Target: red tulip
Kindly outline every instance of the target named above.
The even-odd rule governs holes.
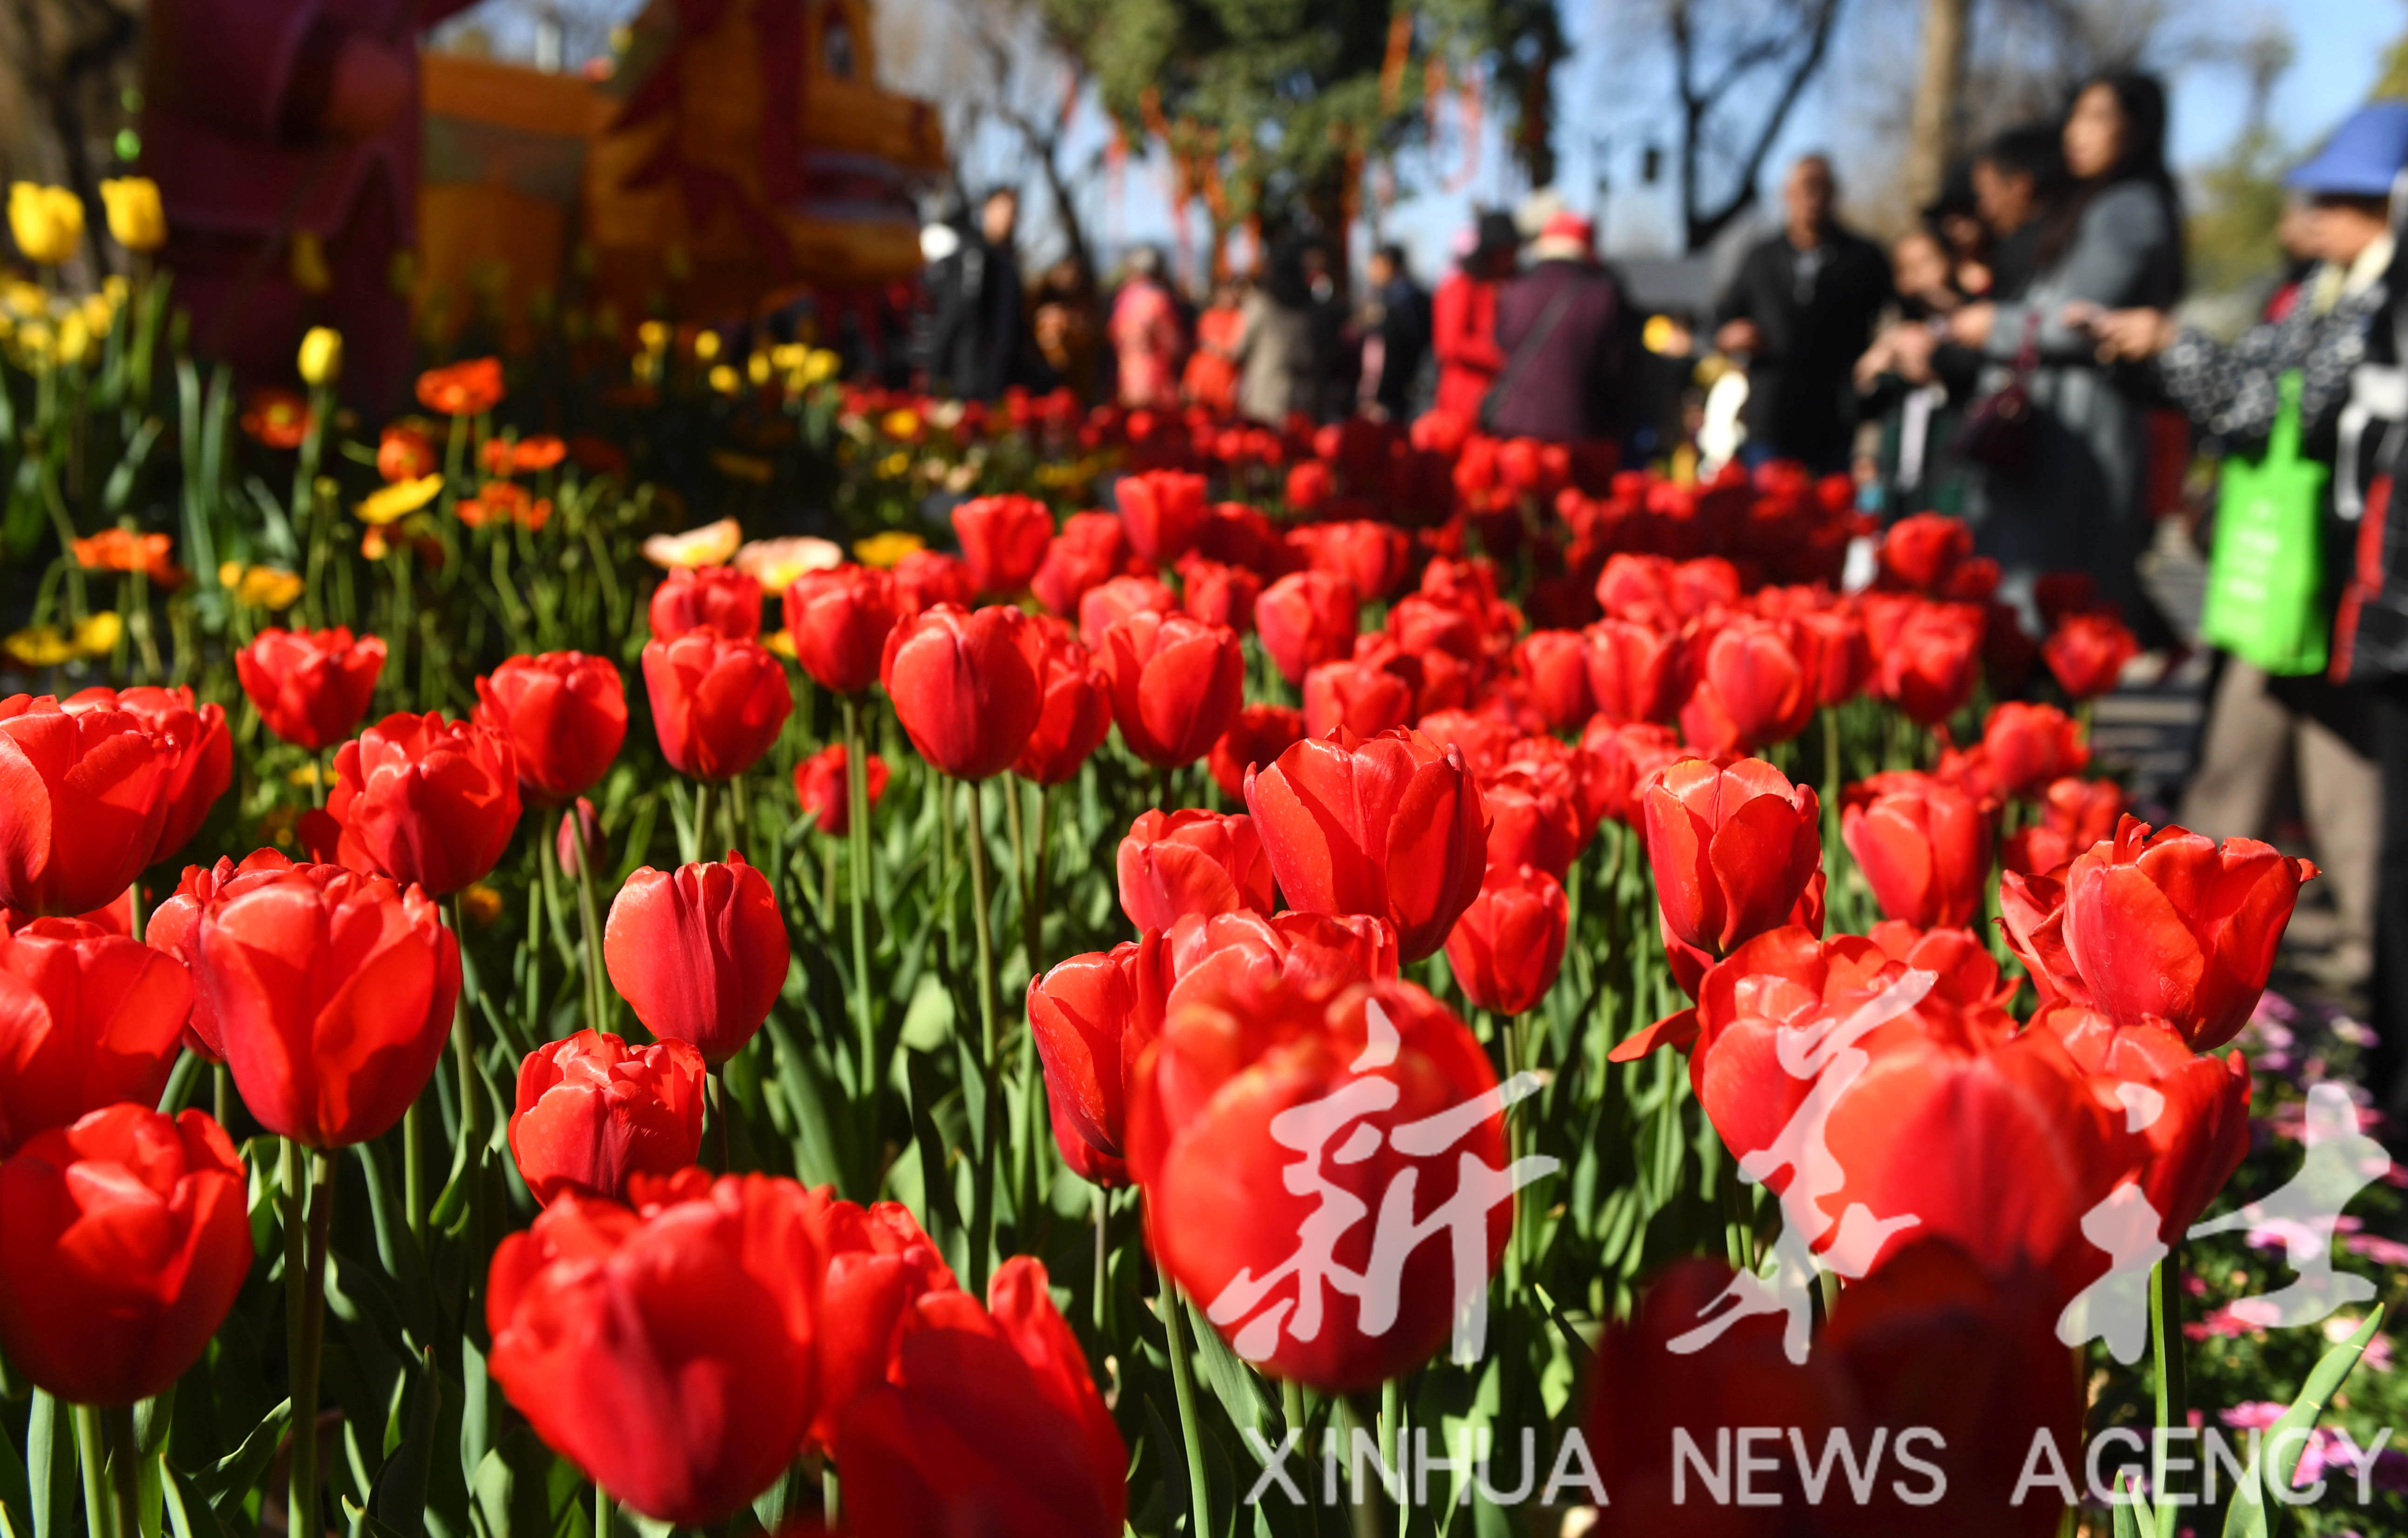
[[[180,1043],[193,992],[185,967],[162,951],[77,919],[41,917],[0,937],[0,1146],[74,1123],[87,1114],[122,1100],[155,1104],[165,1085]]]
[[[1639,793],[1658,772],[1691,755],[1673,728],[1653,722],[1616,723],[1600,714],[1583,732],[1581,750],[1585,765],[1583,780],[1584,805],[1601,820],[1609,816],[1637,828],[1642,826]]]
[[[1029,585],[1049,611],[1064,619],[1076,618],[1083,594],[1123,571],[1126,559],[1126,542],[1121,520],[1112,513],[1087,511],[1070,514],[1049,543],[1043,561]]]
[[[756,639],[762,627],[762,588],[754,577],[735,568],[717,566],[695,568],[676,568],[653,590],[649,606],[649,624],[653,638],[667,640],[701,626],[708,626],[731,639]]]
[[[494,1253],[485,1295],[492,1376],[540,1437],[616,1498],[654,1519],[697,1528],[718,1523],[747,1505],[796,1459],[817,1407],[816,1341],[820,1263],[808,1196],[793,1181],[730,1175],[707,1187],[678,1186],[640,1215],[619,1204],[566,1197],[538,1215],[530,1230],[507,1236]]]
[[[1112,713],[1125,743],[1137,757],[1160,769],[1176,768],[1200,760],[1227,728],[1242,702],[1244,661],[1236,634],[1224,625],[1210,625],[1182,614],[1160,615],[1141,611],[1122,621],[1106,633],[1099,657],[1112,686]]]
[[[1287,707],[1267,704],[1243,705],[1208,756],[1208,767],[1217,785],[1231,800],[1243,801],[1245,775],[1254,768],[1270,763],[1304,734],[1302,713]]]
[[[1010,598],[1025,590],[1045,560],[1054,531],[1052,514],[1041,501],[1023,495],[1008,494],[971,498],[954,507],[951,519],[974,586],[981,595]]]
[[[1197,539],[1196,551],[1202,556],[1229,565],[1244,567],[1269,581],[1291,569],[1288,547],[1273,528],[1268,516],[1259,509],[1237,501],[1212,504]]]
[[[1927,603],[1916,599],[1902,599],[1885,621],[1895,621],[1894,628],[1879,636],[1874,648],[1878,691],[1920,725],[1941,724],[1964,707],[1977,680],[1985,619],[1981,610],[1962,605]]]
[[[95,705],[64,710],[53,697],[19,695],[0,700],[0,906],[30,913],[76,914],[102,907],[120,896],[150,859],[169,812],[171,788],[180,761],[178,747],[154,737],[136,715]]]
[[[1265,987],[1281,981],[1293,985],[1394,980],[1399,973],[1395,930],[1384,920],[1358,914],[1340,917],[1290,911],[1268,916],[1247,909],[1213,916],[1186,915],[1160,933],[1159,951],[1140,952],[1135,977],[1140,1007],[1154,1012],[1149,1037],[1158,1028],[1159,1015],[1193,999]]]
[[[1667,768],[1634,796],[1641,810],[1648,851],[1666,928],[1681,941],[1714,956],[1725,956],[1751,938],[1784,924],[1820,868],[1819,801],[1811,786],[1794,786],[1771,765],[1749,757],[1722,769],[1704,759],[1688,759]]]
[[[2176,1245],[2231,1175],[2250,1145],[2249,1115],[2252,1089],[2248,1062],[2237,1052],[2223,1058],[2196,1055],[2179,1034],[2155,1020],[2119,1028],[2099,1013],[2059,1002],[2036,1013],[2030,1028],[2053,1033],[2078,1065],[2093,1077],[2103,1104],[2137,1124],[2150,1149],[2140,1183],[2152,1210],[2162,1215],[2158,1237],[2169,1246]]]
[[[1967,927],[1981,913],[1992,853],[1992,807],[1937,776],[1909,772],[1884,773],[1849,789],[1842,811],[1842,838],[1886,916],[1925,929]]]
[[[1384,919],[1396,928],[1402,959],[1417,960],[1439,950],[1455,920],[1475,897],[1485,864],[1485,817],[1482,797],[1458,750],[1440,751],[1419,733],[1396,729],[1367,740],[1341,729],[1328,739],[1299,741],[1246,779],[1246,798],[1283,894],[1300,911],[1334,914],[1360,913]]]
[[[347,627],[316,631],[264,630],[235,656],[240,684],[267,728],[280,739],[314,754],[349,737],[365,715],[387,654],[385,641],[372,634],[355,638]]]
[[[2033,795],[2054,781],[2081,772],[2089,763],[2089,752],[2081,725],[2052,705],[2006,701],[1993,708],[1985,726],[1983,743],[1994,784],[2007,795]]]
[[[1526,683],[1529,698],[1552,730],[1565,730],[1582,727],[1595,712],[1588,669],[1588,641],[1580,632],[1566,630],[1539,630],[1523,639],[1512,654],[1516,672]]]
[[[200,914],[218,901],[293,869],[293,862],[273,849],[262,848],[237,863],[222,856],[211,867],[185,866],[176,890],[151,913],[145,928],[144,942],[177,959],[190,973],[197,970]],[[222,1036],[207,990],[195,983],[191,991],[191,1012],[185,1024],[184,1043],[211,1063],[222,1063],[224,1056]]]
[[[474,719],[505,738],[513,751],[523,798],[544,808],[565,804],[593,787],[607,771],[624,741],[628,717],[624,685],[617,668],[606,658],[571,651],[509,657],[491,674],[476,680],[480,702]]]
[[[1110,680],[1089,653],[1063,625],[1047,623],[1036,627],[1041,654],[1035,668],[1041,704],[1027,743],[1012,766],[1014,773],[1041,786],[1067,783],[1101,743],[1113,724]]]
[[[1175,471],[1153,471],[1123,476],[1115,485],[1115,496],[1132,552],[1139,557],[1159,566],[1169,566],[1192,548],[1208,516],[1205,499],[1206,484],[1203,476]]]
[[[146,863],[158,863],[180,852],[231,783],[234,754],[222,706],[212,702],[196,704],[189,685],[171,688],[138,686],[120,691],[99,686],[80,691],[64,702],[69,712],[96,707],[129,714],[174,755],[162,793],[166,805],[157,841]]]
[[[1684,733],[1699,751],[1716,755],[1771,745],[1797,736],[1812,719],[1817,704],[1816,678],[1788,625],[1739,615],[1717,627],[1703,646],[1694,690],[1679,713]]]
[[[1182,914],[1213,915],[1244,908],[1268,914],[1275,904],[1271,869],[1250,816],[1191,809],[1170,812],[1153,808],[1140,814],[1120,844],[1117,862],[1119,893],[1123,912],[1140,930],[1166,928]]]
[[[1303,1234],[1330,1222],[1318,1187],[1333,1186],[1368,1215],[1401,1177],[1416,1180],[1415,1212],[1432,1211],[1454,1194],[1473,1158],[1499,1170],[1506,1164],[1503,1116],[1491,1111],[1441,1151],[1398,1148],[1395,1129],[1476,1101],[1497,1085],[1486,1057],[1461,1021],[1412,984],[1388,983],[1268,988],[1241,995],[1194,999],[1174,1012],[1129,1073],[1129,1164],[1146,1191],[1149,1236],[1158,1264],[1207,1312],[1241,1357],[1323,1392],[1354,1392],[1400,1375],[1424,1363],[1448,1341],[1460,1288],[1485,1281],[1458,1276],[1451,1244],[1427,1242],[1410,1251],[1393,1280],[1396,1315],[1379,1330],[1363,1299],[1313,1274],[1249,1304],[1248,1278],[1281,1278]],[[1273,1130],[1283,1111],[1312,1105],[1342,1107],[1315,1130],[1309,1183],[1294,1183],[1297,1150]],[[1363,1220],[1331,1235],[1336,1265],[1361,1272],[1370,1257],[1372,1224]],[[1473,1218],[1485,1230],[1483,1261],[1493,1270],[1510,1229],[1512,1201],[1502,1200]],[[1343,1162],[1327,1157],[1351,1122]],[[1326,1311],[1317,1321],[1291,1316],[1290,1308]]]
[[[2043,993],[2095,1007],[2120,1027],[2157,1017],[2179,1032],[2196,1051],[2208,1051],[2231,1040],[2246,1023],[2265,985],[2302,881],[2318,873],[2312,862],[2284,856],[2270,845],[2246,838],[2217,841],[2176,826],[2157,831],[2127,816],[2112,840],[2078,854],[2058,881],[2009,876],[2000,886],[2004,928]]]
[[[2114,615],[2097,611],[2067,617],[2042,645],[2042,656],[2067,695],[2077,700],[2092,698],[2116,688],[2126,665],[2139,654],[2139,644],[2131,632]]]
[[[1203,623],[1223,626],[1241,634],[1252,627],[1254,611],[1263,587],[1261,576],[1244,568],[1229,566],[1193,554],[1182,558],[1178,569],[1182,582],[1182,611]]]
[[[940,552],[919,550],[905,555],[892,569],[897,617],[909,618],[945,602],[967,608],[973,607],[977,590],[967,564],[955,556]]]
[[[809,1192],[809,1204],[825,1270],[820,1300],[819,1360],[820,1404],[809,1432],[809,1445],[824,1451],[831,1445],[842,1416],[863,1393],[889,1380],[901,1338],[919,1299],[932,1294],[959,1292],[958,1284],[936,1245],[906,1207],[889,1200],[866,1207],[837,1199],[824,1187]],[[682,1178],[693,1184],[696,1171]]]
[[[1501,1013],[1515,1016],[1534,1007],[1552,987],[1562,962],[1570,921],[1567,898],[1559,882],[1545,870],[1526,864],[1514,867],[1493,865],[1485,874],[1482,890],[1451,931],[1445,948],[1451,971],[1473,1004]]]
[[[516,757],[508,739],[489,726],[467,722],[448,722],[432,711],[423,716],[402,712],[386,717],[337,751],[327,812],[341,828],[338,857],[341,864],[422,886],[431,898],[450,897],[490,872],[508,845],[521,812]]]
[[[1527,863],[1561,882],[1576,860],[1584,842],[1582,821],[1568,774],[1545,775],[1535,765],[1506,769],[1483,785],[1483,798],[1489,821],[1486,841],[1486,863],[1510,869]]]
[[[395,1125],[430,1078],[449,1037],[461,975],[458,943],[423,891],[340,867],[308,864],[259,881],[233,883],[200,914],[194,984],[208,998],[236,1086],[252,1115],[268,1130],[323,1151],[379,1138]]]
[[[1180,610],[1178,597],[1164,582],[1151,576],[1121,575],[1090,589],[1082,597],[1079,604],[1078,640],[1091,651],[1101,654],[1105,635],[1124,619],[1140,612],[1170,613]]]
[[[633,1174],[667,1175],[694,1163],[701,1146],[706,1067],[699,1053],[684,1041],[669,1040],[632,1049],[617,1035],[589,1029],[539,1047],[522,1060],[508,1133],[510,1151],[530,1193],[546,1207],[566,1194],[619,1200]]]
[[[1299,684],[1312,668],[1348,656],[1354,644],[1357,624],[1357,598],[1350,586],[1323,571],[1303,571],[1283,576],[1265,589],[1254,607],[1254,626],[1266,653],[1290,684]]]
[[[802,810],[814,814],[817,830],[830,837],[843,837],[850,831],[850,781],[846,747],[841,743],[832,743],[796,764],[793,782]],[[888,783],[891,774],[882,757],[871,753],[865,763],[865,783],[869,807],[874,811]]]
[[[1610,617],[1590,626],[1584,633],[1589,683],[1598,712],[1612,722],[1658,721],[1670,713],[1674,652],[1672,639],[1648,625]]]
[[[604,928],[604,961],[612,985],[653,1036],[691,1042],[714,1068],[740,1050],[759,1028],[782,989],[792,957],[788,936],[767,880],[733,852],[725,862],[690,863],[670,873],[645,867],[632,873],[613,901]]]
[[[1289,532],[1290,543],[1303,547],[1312,568],[1337,578],[1363,600],[1379,601],[1393,597],[1406,578],[1412,547],[1410,533],[1393,524],[1361,519],[1299,527]]]
[[[1607,616],[1632,622],[1651,630],[1662,630],[1677,623],[1671,590],[1673,563],[1665,556],[1617,551],[1608,556],[1593,590],[1598,605]]]
[[[1025,1003],[1031,1035],[1043,1063],[1059,1143],[1080,1143],[1110,1160],[1125,1158],[1125,1070],[1159,1031],[1160,1000],[1152,997],[1158,982],[1160,940],[1151,937],[1145,941],[1125,942],[1109,953],[1088,953],[1061,962],[1029,984]]]
[[[172,1119],[141,1104],[117,1103],[31,1138],[0,1169],[0,1345],[16,1370],[46,1392],[75,1404],[121,1407],[166,1392],[200,1358],[235,1301],[252,1260],[245,1169],[226,1133],[204,1113],[188,1110]]]
[[[1884,535],[1880,553],[1884,574],[1899,586],[1928,594],[1937,593],[1960,563],[1972,556],[1973,530],[1962,520],[1935,513],[1919,513],[1899,520]]]
[[[842,1414],[833,1445],[849,1524],[860,1531],[901,1538],[944,1538],[974,1532],[984,1538],[1116,1538],[1125,1524],[1127,1450],[1086,1366],[1084,1351],[1051,1302],[1045,1268],[1032,1258],[1015,1257],[999,1267],[990,1283],[987,1311],[958,1291],[932,1291],[915,1301],[900,1332],[889,1382],[865,1392]]]
[[[1441,748],[1454,747],[1461,749],[1467,766],[1484,787],[1505,769],[1508,759],[1524,740],[1522,726],[1541,725],[1534,720],[1523,724],[1509,718],[1501,709],[1476,711],[1452,708],[1430,712],[1412,724],[1414,728]]]
[[[887,640],[881,677],[905,731],[919,754],[939,771],[964,780],[985,780],[1012,764],[1027,745],[1044,703],[1038,669],[1042,643],[1033,621],[1016,609],[994,605],[971,611],[943,604],[897,625]]]
[[[563,873],[574,881],[589,864],[599,872],[608,860],[608,847],[602,832],[598,813],[589,799],[580,796],[571,806],[563,811],[554,838],[555,851]]]
[[[1415,716],[1414,691],[1410,682],[1400,674],[1362,659],[1346,659],[1317,665],[1304,677],[1302,726],[1306,737],[1316,741],[1341,728],[1360,738],[1408,726]]]
[[[784,605],[785,625],[801,667],[818,684],[839,696],[858,695],[876,681],[883,647],[903,609],[893,575],[878,568],[851,564],[806,571],[787,588]]]
[[[1811,611],[1794,617],[1814,660],[1816,702],[1822,707],[1834,708],[1846,703],[1861,693],[1871,671],[1871,659],[1862,620],[1851,611],[1836,609]]]
[[[777,740],[793,707],[792,690],[778,658],[754,640],[724,638],[707,629],[692,631],[672,640],[649,640],[642,651],[642,668],[662,753],[678,772],[705,781],[728,781],[749,770]]]

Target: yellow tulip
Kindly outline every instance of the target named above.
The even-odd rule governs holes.
[[[31,668],[53,667],[72,659],[76,654],[72,645],[54,625],[22,628],[9,634],[0,644],[0,650],[22,666]]]
[[[299,349],[298,368],[303,381],[313,387],[332,384],[340,375],[343,360],[343,341],[339,332],[325,326],[313,326],[306,333]]]
[[[692,568],[727,564],[742,540],[741,527],[736,519],[729,517],[678,535],[653,535],[645,540],[640,550],[649,562],[665,569]]]
[[[824,349],[811,349],[807,352],[803,360],[802,373],[806,382],[815,384],[836,377],[841,368],[841,357],[833,351]]]
[[[748,356],[745,366],[745,374],[750,382],[757,386],[766,384],[769,381],[772,372],[772,359],[768,352],[757,351]]]
[[[925,548],[925,540],[920,535],[899,530],[889,530],[856,541],[853,547],[855,557],[865,566],[891,569],[908,555]]]
[[[709,363],[719,355],[722,346],[721,338],[715,331],[706,329],[695,333],[693,343],[694,355],[698,361]]]
[[[640,348],[647,352],[658,352],[666,349],[670,337],[670,329],[665,323],[655,320],[647,320],[638,327],[638,336]]]
[[[128,177],[102,180],[100,188],[108,226],[113,238],[127,250],[138,252],[151,252],[163,245],[166,235],[166,223],[159,187],[150,178]]]
[[[88,615],[74,626],[72,643],[78,655],[88,658],[107,655],[115,649],[124,626],[120,615],[114,611],[104,611]]]
[[[305,230],[295,232],[291,238],[289,269],[291,280],[302,292],[313,295],[322,295],[330,291],[333,285],[332,272],[327,263],[322,240],[316,233]]]
[[[742,387],[743,380],[733,367],[723,364],[714,366],[709,372],[708,381],[712,390],[724,395],[736,395]]]
[[[93,338],[91,327],[80,311],[70,311],[59,323],[56,337],[56,357],[61,364],[71,367],[81,365],[93,352]]]
[[[438,472],[394,482],[382,487],[361,500],[355,510],[361,521],[373,526],[387,525],[430,503],[441,490],[445,479]]]
[[[28,259],[40,266],[58,266],[73,255],[84,234],[84,209],[79,198],[66,189],[21,181],[10,184],[7,209],[8,225],[18,247]]]

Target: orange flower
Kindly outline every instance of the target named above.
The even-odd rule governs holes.
[[[550,435],[538,435],[518,440],[514,452],[514,466],[521,472],[535,472],[552,468],[561,464],[566,453],[566,445],[560,437]]]
[[[244,434],[269,449],[289,450],[296,448],[307,437],[312,425],[312,416],[306,398],[300,393],[279,387],[261,387],[249,395],[239,423]]]
[[[538,531],[546,525],[553,508],[550,499],[535,500],[525,489],[509,481],[488,482],[476,496],[463,499],[454,510],[463,525],[472,528],[482,526],[488,521],[515,521],[531,531]]]
[[[378,471],[389,483],[418,480],[435,471],[437,453],[428,436],[415,427],[407,425],[389,425],[381,432],[377,457]]]
[[[180,583],[185,574],[170,561],[171,537],[164,533],[139,534],[121,528],[110,528],[90,537],[75,539],[73,549],[78,561],[83,568],[125,572],[141,571],[156,585],[172,587]]]
[[[424,371],[417,381],[416,397],[428,410],[449,415],[478,415],[489,410],[502,399],[505,393],[499,359],[486,356]]]

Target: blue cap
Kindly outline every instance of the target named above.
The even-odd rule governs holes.
[[[2399,173],[2408,165],[2408,101],[2386,100],[2365,106],[2344,120],[2315,155],[2286,176],[2285,186],[2311,194],[2377,197],[2389,195]]]

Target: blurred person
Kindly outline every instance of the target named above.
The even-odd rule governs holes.
[[[2379,350],[2398,374],[2387,314],[2397,298],[2389,189],[2408,159],[2408,102],[2377,102],[2346,119],[2318,153],[2285,178],[2303,211],[2291,224],[2291,240],[2314,262],[2290,300],[2227,346],[2158,309],[2138,309],[2090,315],[2086,327],[2106,362],[2152,361],[2157,379],[2200,426],[2243,453],[2262,449],[2275,424],[2284,376],[2299,375],[2301,453],[2331,467],[2325,505],[2329,575],[2348,573],[2355,526],[2365,514],[2386,438],[2400,436],[2408,405],[2360,386],[2358,372]],[[2219,837],[2267,837],[2283,778],[2291,776],[2341,923],[2326,981],[2348,988],[2363,984],[2375,956],[2378,856],[2384,846],[2384,776],[2372,759],[2369,685],[2349,676],[2272,677],[2237,656],[2223,657],[2198,767],[2180,804],[2184,826]],[[2403,765],[2393,805],[2408,817],[2408,765]],[[2398,908],[2402,960],[2408,960],[2408,908]],[[2394,906],[2408,902],[2408,868],[2403,870]]]
[[[2317,264],[2315,246],[2317,221],[2315,209],[2308,199],[2295,195],[2286,198],[2275,230],[2275,242],[2284,258],[2284,266],[2260,309],[2260,320],[2277,323],[2285,318],[2299,297],[2306,279]]]
[[[1312,397],[1304,409],[1317,420],[1332,420],[1353,413],[1361,366],[1358,337],[1353,333],[1352,317],[1341,296],[1329,249],[1316,241],[1303,248],[1302,258],[1309,298],[1307,307],[1310,323],[1308,372],[1312,381]]]
[[[1512,275],[1518,260],[1519,235],[1509,214],[1489,210],[1458,240],[1457,266],[1440,284],[1432,299],[1432,350],[1440,365],[1435,408],[1473,422],[1504,360],[1496,343],[1496,302],[1499,285]]]
[[[1313,414],[1319,381],[1314,363],[1311,295],[1302,250],[1285,242],[1272,251],[1260,279],[1244,296],[1236,352],[1239,361],[1238,409],[1244,417],[1272,426],[1283,426],[1291,411]]]
[[[1497,302],[1497,342],[1505,361],[1487,396],[1481,423],[1493,435],[1567,442],[1618,438],[1629,410],[1624,300],[1620,286],[1593,256],[1593,228],[1587,220],[1567,211],[1553,215],[1531,244],[1532,266],[1501,288]]]
[[[244,385],[291,381],[299,339],[311,325],[329,324],[344,336],[343,398],[378,416],[400,407],[413,368],[408,301],[395,281],[395,260],[416,244],[423,132],[417,34],[466,7],[466,0],[331,0],[312,6],[268,0],[156,0],[148,12],[141,126],[142,171],[159,184],[168,232],[158,260],[175,274],[175,303],[191,313],[193,349],[205,359],[228,361]]]
[[[1987,295],[1993,280],[1987,260],[1993,237],[1982,215],[1973,185],[1973,162],[1967,158],[1951,168],[1938,195],[1919,212],[1922,223],[1940,242],[1949,267],[1950,285],[1960,294],[1975,297]]]
[[[1956,283],[1960,267],[1940,235],[1919,226],[1898,238],[1890,255],[1898,292],[1897,312],[1855,367],[1869,443],[1859,444],[1858,482],[1878,488],[1879,510],[1889,520],[1915,511],[1955,512],[1961,506],[1963,471],[1949,450],[1976,367],[1970,352],[1944,347],[1944,319],[1968,301]]]
[[[1784,228],[1749,252],[1718,306],[1717,347],[1745,359],[1750,391],[1745,412],[1749,457],[1796,459],[1817,472],[1845,467],[1856,417],[1852,368],[1871,340],[1876,321],[1893,294],[1889,263],[1876,245],[1839,224],[1834,215],[1837,187],[1828,158],[1812,153],[1795,162],[1784,184]]]
[[[1966,508],[1982,552],[2000,562],[2007,599],[2027,606],[2035,579],[2047,571],[2087,570],[2148,650],[2168,645],[2172,629],[2140,587],[2135,562],[2151,537],[2149,396],[2137,380],[2100,361],[2097,340],[2075,321],[2098,309],[2170,309],[2185,289],[2179,199],[2166,161],[2167,100],[2162,83],[2147,74],[2122,72],[2099,77],[2076,93],[2059,131],[2069,184],[2039,219],[2030,280],[2009,297],[1967,305],[1949,319],[1950,338],[1985,354],[1985,390],[2020,386],[2024,398],[2014,429],[1959,446],[1978,464]],[[1975,407],[1968,427],[1998,426]]]
[[[2002,301],[2020,297],[2032,275],[2042,217],[2061,191],[2064,173],[2060,129],[2057,123],[2038,123],[2011,128],[1994,137],[1974,154],[1970,178],[1977,213],[1988,230],[1990,286],[1980,297]]]
[[[1164,280],[1164,261],[1158,250],[1141,245],[1129,254],[1127,276],[1113,301],[1108,330],[1117,365],[1118,397],[1122,405],[1132,408],[1168,408],[1177,405],[1186,338],[1175,298]]]
[[[1011,381],[1068,390],[1083,404],[1096,399],[1098,339],[1097,303],[1085,267],[1074,258],[1065,256],[1050,266],[1039,280],[1030,318],[1029,333],[1042,369],[1039,378]]]
[[[1398,422],[1412,416],[1413,397],[1428,348],[1431,324],[1430,298],[1412,278],[1403,248],[1390,243],[1373,252],[1367,269],[1368,295],[1362,320],[1364,342],[1359,400],[1373,413]]]
[[[1224,279],[1215,284],[1210,304],[1197,316],[1195,347],[1188,355],[1181,388],[1187,401],[1221,414],[1235,412],[1238,381],[1239,353],[1244,322],[1241,307],[1245,285],[1238,279]]]
[[[982,202],[976,229],[956,229],[957,246],[931,267],[930,287],[938,301],[930,338],[930,375],[936,388],[964,399],[993,400],[1019,378],[1025,324],[1022,282],[1015,245],[1018,197],[1013,188],[997,186]]]

